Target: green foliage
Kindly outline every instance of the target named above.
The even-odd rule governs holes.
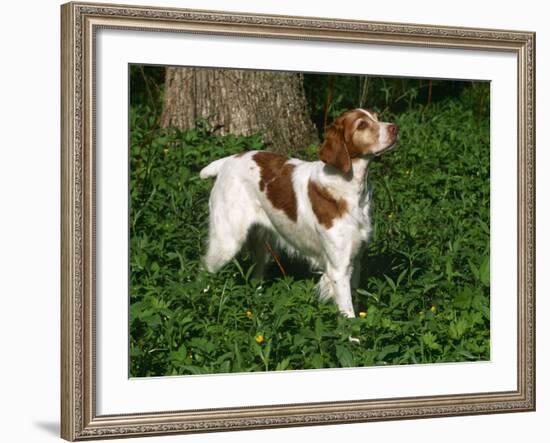
[[[357,312],[367,313],[355,319],[342,318],[333,302],[318,302],[314,288],[318,276],[303,270],[292,262],[284,263],[289,276],[283,279],[275,266],[264,282],[250,279],[252,264],[245,252],[214,276],[200,270],[200,259],[204,251],[207,230],[208,198],[212,182],[198,179],[200,169],[218,157],[262,147],[260,137],[217,136],[204,121],[194,131],[160,130],[157,126],[158,108],[140,102],[131,106],[130,205],[130,371],[132,376],[148,376],[282,370],[489,360],[489,145],[488,98],[483,105],[488,88],[477,84],[462,89],[460,95],[426,105],[413,102],[398,114],[389,109],[383,117],[400,125],[399,148],[372,163],[369,179],[374,192],[373,234],[363,266],[363,280],[354,295]],[[359,343],[349,341],[349,336],[360,338]]]
[[[165,68],[158,66],[153,66],[138,64],[131,64],[129,67],[129,77],[131,94],[130,97],[130,102],[132,106],[138,106],[144,104],[155,107],[156,112],[160,111],[162,95],[164,90],[164,86]]]
[[[304,88],[311,116],[322,137],[326,126],[330,124],[341,112],[358,107],[366,107],[380,113],[400,113],[408,110],[417,105],[423,105],[428,106],[450,98],[468,101],[479,117],[488,118],[488,112],[489,82],[456,81],[425,79],[417,79],[382,77],[359,75],[344,75],[304,74]]]

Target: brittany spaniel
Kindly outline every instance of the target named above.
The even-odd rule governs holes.
[[[256,261],[255,276],[261,278],[269,257],[265,242],[272,242],[293,256],[299,256],[307,260],[313,268],[323,271],[318,286],[320,298],[333,298],[343,314],[349,317],[355,317],[350,289],[359,283],[360,260],[363,248],[370,236],[371,226],[369,210],[371,197],[367,185],[367,174],[369,162],[372,158],[392,149],[396,144],[398,128],[394,123],[379,122],[376,114],[363,109],[355,109],[341,114],[327,130],[325,140],[319,151],[319,161],[308,162],[265,151],[251,151],[219,159],[206,166],[200,173],[200,178],[217,177],[209,199],[209,227],[208,250],[203,262],[208,271],[216,272],[236,255],[247,241]]]

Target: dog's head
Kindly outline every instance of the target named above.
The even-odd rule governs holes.
[[[386,122],[379,122],[377,114],[363,109],[355,109],[342,114],[330,125],[326,132],[325,139],[319,151],[319,159],[345,173],[349,172],[351,168],[351,159],[364,157],[377,156],[393,148],[397,140],[398,129],[397,125]]]

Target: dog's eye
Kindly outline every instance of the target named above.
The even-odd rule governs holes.
[[[368,126],[368,122],[364,120],[361,120],[361,121],[358,126],[358,129],[361,130],[366,129]]]

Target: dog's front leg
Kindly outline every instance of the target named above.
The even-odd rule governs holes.
[[[327,274],[334,288],[334,299],[342,313],[349,318],[355,317],[355,314],[352,301],[350,281],[352,270],[350,266],[347,266],[342,269],[327,269]]]
[[[355,314],[352,301],[350,279],[353,271],[350,266],[346,270],[329,272],[329,276],[334,284],[335,290],[335,300],[341,311],[347,318],[354,318]],[[350,342],[359,343],[360,341],[357,337],[349,336],[348,338]]]

